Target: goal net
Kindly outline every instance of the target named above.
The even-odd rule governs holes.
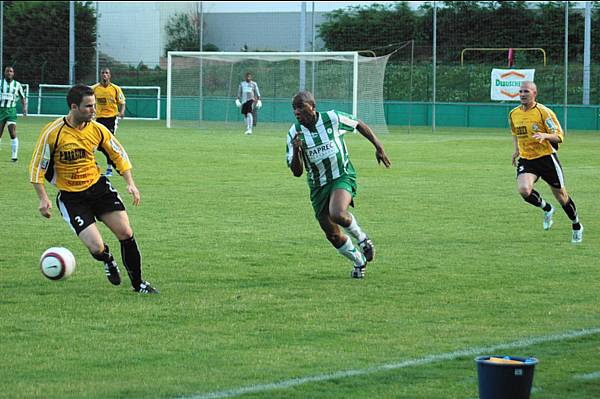
[[[126,98],[126,107],[125,118],[129,119],[150,120],[159,120],[161,113],[160,97],[162,89],[158,86],[120,86]],[[73,86],[61,84],[39,84],[37,103],[37,116],[62,116],[67,114],[69,110],[66,104],[66,96],[69,90]]]
[[[290,123],[294,121],[290,100],[299,90],[310,90],[315,96],[318,109],[322,111],[334,109],[355,115],[381,133],[388,132],[384,113],[383,92],[384,75],[388,57],[366,57],[354,52],[168,52],[166,127],[203,127],[230,122],[242,123],[243,117],[235,104],[239,83],[244,80],[247,72],[251,73],[259,88],[263,106],[258,112],[258,120],[262,123]]]

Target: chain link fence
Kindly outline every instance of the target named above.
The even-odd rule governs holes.
[[[249,12],[243,3],[231,3],[229,11],[212,2],[95,2],[77,3],[76,13],[92,12],[93,20],[76,26],[75,45],[75,81],[89,84],[98,82],[100,68],[110,67],[115,83],[123,86],[159,87],[164,101],[166,90],[166,55],[168,50],[189,51],[362,51],[366,54],[384,55],[392,53],[386,72],[384,90],[388,123],[402,125],[429,125],[438,122],[460,125],[498,125],[505,123],[485,115],[474,122],[475,114],[496,114],[484,107],[513,107],[515,102],[497,102],[490,99],[491,68],[534,69],[541,103],[562,107],[590,121],[574,124],[578,128],[597,129],[600,98],[600,8],[596,2],[589,2],[589,34],[586,42],[586,2],[424,2],[417,6],[405,2],[353,5],[331,10],[322,2],[296,2],[296,9],[281,10],[281,3],[272,3],[255,12]],[[68,71],[56,71],[56,65],[49,57],[36,59],[34,66],[25,68],[24,60],[40,52],[39,46],[22,31],[19,42],[11,29],[2,42],[4,65],[15,64],[16,78],[30,87],[30,101],[35,102],[39,84],[67,84]],[[68,58],[68,15],[62,14],[54,18],[43,19],[37,24],[58,24],[62,29],[56,38],[55,57]],[[17,1],[4,6],[4,32],[16,14]],[[586,63],[585,43],[589,43],[590,62]],[[470,120],[458,116],[459,112],[473,114]],[[556,113],[565,120],[567,113],[557,109]],[[130,94],[146,98],[144,91]],[[155,115],[154,103],[149,107]],[[93,38],[87,39],[81,30]],[[50,26],[39,26],[42,31]],[[48,7],[46,14],[54,12]]]

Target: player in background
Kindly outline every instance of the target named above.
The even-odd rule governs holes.
[[[565,188],[563,170],[557,156],[558,146],[564,141],[564,133],[553,111],[536,101],[537,95],[537,87],[532,81],[522,82],[519,92],[521,105],[513,109],[509,114],[509,118],[514,144],[514,152],[512,156],[512,163],[517,169],[517,181],[518,191],[525,201],[543,210],[544,214],[543,226],[544,230],[550,229],[553,224],[554,207],[545,201],[533,187],[540,177],[549,185],[554,196],[561,205],[572,224],[572,243],[580,243],[583,238],[583,226],[580,222],[575,204]]]
[[[118,124],[118,119],[123,119],[125,114],[126,106],[125,97],[120,87],[111,82],[111,72],[109,68],[105,67],[101,69],[101,81],[93,85],[92,88],[96,97],[96,121],[107,127],[112,134],[116,135]],[[107,156],[107,166],[105,175],[109,177],[112,176],[112,170],[110,162]]]
[[[17,136],[16,129],[17,113],[16,108],[17,100],[20,99],[24,116],[27,116],[27,104],[25,95],[22,86],[18,81],[14,80],[14,68],[11,66],[7,66],[4,71],[4,77],[0,82],[0,142],[3,134],[5,125],[7,125],[11,140],[11,158],[12,162],[16,162],[18,158],[19,140]]]
[[[297,121],[290,129],[287,135],[287,163],[294,176],[300,177],[306,169],[311,201],[317,219],[329,242],[336,248],[339,253],[353,262],[352,278],[364,278],[367,263],[374,259],[374,244],[358,224],[356,219],[348,210],[350,205],[354,206],[353,199],[357,192],[356,174],[348,153],[343,134],[356,130],[375,146],[375,159],[389,169],[391,163],[381,143],[369,126],[350,115],[337,111],[317,112],[314,96],[309,91],[301,91],[292,99],[292,106]],[[357,250],[351,239],[342,232],[341,227],[356,240],[361,252]]]
[[[125,207],[117,191],[106,177],[101,175],[95,157],[97,148],[106,155],[126,182],[128,192],[133,198],[133,205],[140,205],[140,194],[133,179],[131,170],[132,166],[126,151],[106,127],[93,120],[95,109],[95,99],[93,90],[84,84],[71,87],[67,95],[67,103],[70,110],[66,117],[56,119],[43,128],[35,146],[30,166],[30,180],[40,200],[38,209],[42,216],[50,219],[52,205],[45,189],[44,178],[59,188],[56,203],[64,220],[68,223],[96,260],[103,262],[106,276],[112,285],[119,285],[121,281],[118,266],[107,244],[105,244],[95,221],[100,220],[110,229],[120,242],[122,261],[128,272],[134,291],[141,293],[158,293],[151,285],[142,279],[141,257]]]
[[[236,107],[241,108],[241,112],[244,117],[246,125],[246,129],[245,134],[248,135],[252,134],[253,120],[254,122],[253,112],[254,108],[260,109],[262,107],[262,103],[260,99],[260,92],[257,83],[252,80],[252,74],[248,71],[245,76],[245,80],[240,83],[238,89],[236,101]]]

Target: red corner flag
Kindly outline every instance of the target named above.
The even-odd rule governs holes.
[[[513,48],[509,48],[508,53],[508,67],[513,67],[514,65],[514,53]]]

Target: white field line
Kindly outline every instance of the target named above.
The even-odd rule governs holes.
[[[574,379],[585,380],[589,380],[600,379],[600,371],[596,371],[598,372],[594,372],[587,374],[585,374],[575,375]]]
[[[572,331],[551,335],[529,338],[487,347],[468,348],[463,350],[426,356],[425,357],[405,360],[394,363],[389,363],[362,369],[340,371],[296,378],[270,383],[252,385],[220,391],[211,392],[190,396],[179,397],[178,399],[211,399],[230,398],[249,393],[255,393],[288,388],[309,383],[320,382],[357,376],[367,375],[384,371],[393,370],[416,366],[426,365],[437,362],[453,360],[464,357],[489,355],[496,354],[501,350],[525,347],[537,344],[560,341],[593,335],[600,334],[600,327]]]

